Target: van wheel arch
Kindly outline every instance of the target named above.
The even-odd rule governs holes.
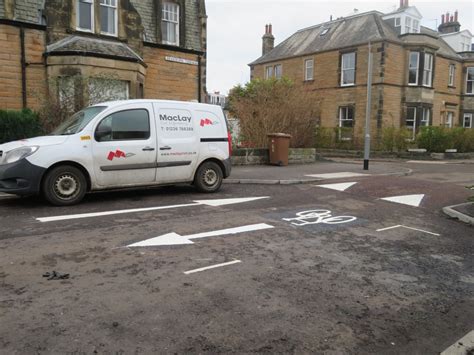
[[[43,185],[44,180],[50,171],[59,166],[63,166],[64,165],[76,167],[78,169],[83,173],[87,183],[87,192],[90,192],[92,187],[90,174],[84,166],[76,162],[70,161],[62,161],[54,164],[49,167],[43,174],[40,186],[44,186]]]

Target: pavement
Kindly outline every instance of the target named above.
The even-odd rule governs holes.
[[[325,161],[312,164],[280,166],[260,165],[233,166],[231,177],[225,180],[225,183],[238,184],[296,184],[317,182],[323,180],[349,177],[388,176],[407,176],[412,173],[412,169],[388,162],[375,162],[370,164],[368,171],[364,170],[361,162],[355,161],[337,162]]]

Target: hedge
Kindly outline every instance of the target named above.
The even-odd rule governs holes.
[[[0,110],[0,144],[7,142],[33,137],[43,134],[39,118],[37,114],[28,109],[21,110],[23,111]]]
[[[474,152],[474,129],[470,129],[459,127],[452,128],[436,127],[423,127],[417,136],[416,141],[419,148],[423,148],[430,152],[445,152],[446,149],[457,149],[458,152]]]

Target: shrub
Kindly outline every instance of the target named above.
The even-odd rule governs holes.
[[[417,143],[419,148],[424,148],[431,152],[445,152],[446,149],[457,149],[458,152],[474,152],[474,130],[460,127],[451,128],[439,127],[423,127],[417,137]]]
[[[411,133],[407,129],[403,128],[398,128],[391,126],[393,127],[387,127],[382,130],[382,133],[378,143],[378,148],[384,151],[390,152],[403,151],[407,149],[410,144]]]
[[[319,114],[319,103],[314,94],[306,93],[296,89],[291,81],[284,79],[270,79],[268,80],[252,80],[243,87],[239,85],[233,88],[229,94],[229,107],[232,114],[240,120],[240,134],[243,142],[258,147],[267,147],[267,133],[286,133],[292,136],[290,143],[293,148],[306,147],[314,147],[314,131]]]
[[[5,110],[0,110],[0,144],[7,142],[28,138],[41,135],[43,132],[38,115],[27,109],[21,111]]]

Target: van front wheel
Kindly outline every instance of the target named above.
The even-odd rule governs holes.
[[[43,182],[42,190],[44,198],[53,205],[60,206],[65,206],[77,204],[83,199],[87,189],[87,183],[84,174],[76,167],[63,165],[54,168],[48,172]]]
[[[195,177],[194,184],[199,191],[207,193],[210,193],[218,191],[222,183],[223,179],[223,174],[222,170],[219,165],[213,162],[204,162],[198,169]]]

